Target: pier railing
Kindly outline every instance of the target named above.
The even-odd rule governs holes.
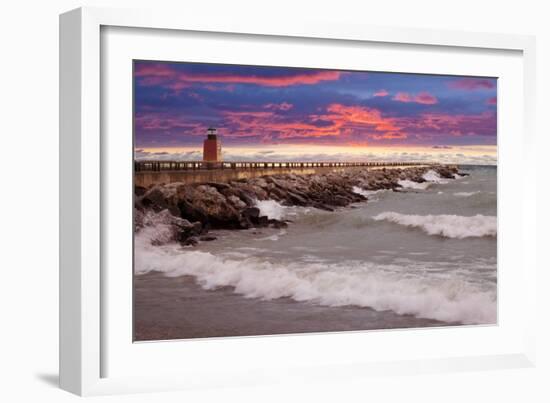
[[[221,169],[235,170],[240,169],[252,170],[259,169],[294,169],[317,168],[374,167],[394,167],[403,166],[403,167],[424,165],[435,165],[435,163],[427,162],[247,162],[249,161],[237,162],[232,161],[224,162],[184,161],[135,161],[134,166],[135,172],[183,171]]]

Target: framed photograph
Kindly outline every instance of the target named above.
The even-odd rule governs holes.
[[[530,158],[533,149],[534,39],[526,36],[380,28],[309,22],[282,27],[265,21],[218,20],[146,11],[85,8],[63,14],[60,19],[61,170],[60,381],[62,388],[83,395],[269,383],[293,380],[297,376],[330,380],[354,376],[533,366],[535,263],[534,197],[526,190],[536,181],[512,168]]]

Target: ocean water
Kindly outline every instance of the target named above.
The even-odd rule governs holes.
[[[286,298],[296,302],[323,306],[368,308],[377,311],[437,320],[451,324],[496,324],[497,310],[497,200],[496,167],[462,166],[461,171],[471,175],[452,180],[440,178],[433,170],[425,176],[428,182],[420,183],[402,181],[403,190],[368,192],[358,188],[353,190],[368,196],[368,201],[330,212],[309,208],[283,206],[274,201],[256,202],[262,213],[272,218],[292,220],[285,229],[254,229],[238,231],[211,231],[218,239],[211,242],[203,242],[195,247],[184,247],[174,244],[152,246],[149,239],[163,228],[151,228],[136,234],[135,275],[140,276],[152,271],[162,273],[168,277],[191,276],[202,289],[231,291],[244,299],[274,300]]]

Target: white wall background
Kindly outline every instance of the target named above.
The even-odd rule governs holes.
[[[538,161],[523,170],[539,170],[539,256],[541,268],[549,270],[548,259],[542,255],[549,238],[544,229],[548,223],[548,192],[546,156],[549,145],[548,102],[550,63],[550,31],[545,1],[527,0],[513,2],[468,0],[453,1],[429,0],[356,1],[348,0],[317,1],[279,0],[265,1],[251,0],[197,0],[193,1],[147,0],[92,1],[54,0],[11,0],[2,3],[0,29],[0,150],[2,171],[0,175],[0,308],[0,392],[2,402],[26,401],[55,402],[76,401],[75,397],[57,389],[58,263],[58,13],[84,5],[119,7],[179,7],[182,13],[234,15],[243,13],[250,18],[277,18],[283,25],[287,19],[311,18],[380,25],[457,29],[476,31],[532,34],[537,36],[538,66]],[[353,401],[425,401],[429,402],[500,401],[550,402],[550,348],[549,313],[544,307],[550,307],[549,275],[540,270],[539,315],[541,321],[538,350],[539,364],[536,369],[389,378],[379,377],[334,384],[310,384],[285,388],[269,387],[93,398],[99,401],[133,402],[186,401],[228,402],[239,401],[291,402],[296,401],[344,402]]]

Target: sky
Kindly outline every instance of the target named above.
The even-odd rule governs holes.
[[[296,68],[146,61],[134,61],[134,120],[135,154],[136,159],[200,160],[207,127],[216,127],[221,140],[224,160],[257,161],[406,160],[496,164],[497,124],[497,80],[493,78]]]

